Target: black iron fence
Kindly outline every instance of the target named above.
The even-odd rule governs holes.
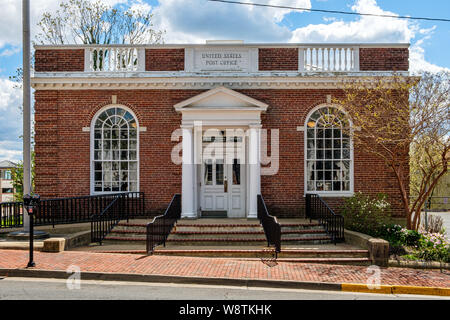
[[[177,220],[181,218],[181,194],[175,194],[172,199],[164,214],[154,218],[153,221],[147,224],[147,229],[146,250],[147,254],[152,254],[156,246],[163,244],[164,246],[167,239]]]
[[[261,195],[258,195],[257,210],[257,215],[260,222],[263,227],[268,244],[268,246],[272,245],[275,247],[275,251],[276,257],[279,252],[281,252],[281,225],[277,221],[276,217],[269,215],[268,211],[263,198]]]
[[[0,228],[15,228],[23,226],[23,202],[5,202],[0,204]]]
[[[98,195],[49,199],[42,200],[36,210],[34,221],[36,225],[50,225],[91,222],[91,217],[102,213],[111,203],[115,198],[125,198],[123,209],[129,219],[138,216],[145,215],[145,196],[143,192],[128,192],[123,193]],[[18,202],[12,203],[0,203],[1,217],[1,227],[6,228],[23,227],[22,213],[23,203]]]
[[[342,242],[345,240],[344,233],[344,218],[341,214],[336,214],[319,195],[315,194],[306,194],[306,217],[310,219],[310,220],[314,219],[318,221],[324,228],[327,234],[331,236],[332,240],[335,244],[338,242]]]
[[[428,210],[427,211],[445,212],[450,211],[450,196],[431,196],[433,197],[429,197],[422,209],[422,211]],[[412,205],[417,198],[418,197],[411,196],[410,199],[410,205]]]

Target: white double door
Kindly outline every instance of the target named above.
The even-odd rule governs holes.
[[[224,159],[205,159],[202,166],[201,197],[201,211],[226,211],[228,217],[245,217],[245,165],[240,163],[240,159],[233,159],[231,163],[225,163]]]

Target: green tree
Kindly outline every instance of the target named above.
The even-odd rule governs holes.
[[[14,196],[14,201],[17,201],[22,202],[23,200],[23,161],[19,161],[19,162],[16,167],[12,169],[12,174],[13,186],[15,191]],[[31,172],[32,186],[32,190],[34,190],[35,170],[34,151],[32,151],[31,156]]]
[[[67,0],[60,3],[59,9],[53,13],[49,12],[44,12],[37,24],[39,32],[37,34],[34,43],[39,44],[51,44],[55,45],[70,44],[145,44],[159,43],[163,42],[164,31],[155,30],[153,27],[153,14],[142,7],[135,9],[122,6],[115,8],[105,4],[99,0]],[[18,68],[14,75],[10,76],[11,80],[16,82],[20,88],[22,84],[22,68]],[[33,65],[33,58],[30,63]]]
[[[349,84],[344,90],[344,98],[334,100],[347,111],[357,130],[352,130],[352,136],[355,142],[355,148],[359,148],[380,158],[394,174],[397,182],[397,186],[402,200],[408,229],[417,230],[420,224],[420,218],[422,209],[434,188],[443,176],[447,173],[450,147],[450,72],[442,72],[437,74],[424,73],[420,78],[399,76],[381,77]],[[410,187],[408,183],[410,176],[410,159],[414,162],[413,166],[416,175],[413,180],[415,197],[411,203],[409,197]]]

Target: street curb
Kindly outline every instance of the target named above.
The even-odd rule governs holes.
[[[341,285],[336,283],[312,282],[302,282],[286,280],[241,279],[231,278],[216,278],[194,277],[176,276],[156,275],[124,273],[81,272],[81,279],[86,280],[118,281],[141,282],[167,283],[188,284],[218,285],[256,287],[295,289],[319,290],[336,291],[341,291]],[[23,277],[46,278],[66,279],[73,274],[63,271],[55,271],[36,269],[0,269],[0,277]]]
[[[375,293],[388,294],[406,294],[425,295],[446,296],[450,296],[450,288],[430,287],[411,286],[397,285],[381,285],[376,288],[371,289],[365,284],[342,283],[341,285],[342,291],[347,292]]]
[[[390,294],[406,294],[423,295],[450,296],[450,288],[412,286],[394,285],[381,285],[377,288],[370,289],[367,284],[343,283],[307,282],[303,282],[287,280],[235,279],[237,278],[214,278],[173,276],[124,273],[81,272],[81,279],[86,280],[115,281],[142,282],[189,284],[212,285],[221,285],[259,288],[257,287],[271,288],[294,289],[317,290],[367,293]],[[0,268],[0,277],[23,277],[44,278],[67,279],[73,274],[65,271],[60,271],[36,269],[6,269]]]

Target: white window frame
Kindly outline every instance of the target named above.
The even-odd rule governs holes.
[[[350,190],[346,191],[308,191],[307,188],[308,179],[307,172],[307,128],[308,128],[307,124],[309,120],[313,113],[320,109],[327,107],[335,108],[342,112],[346,115],[349,122],[351,132],[353,129],[353,124],[348,114],[341,106],[334,104],[329,103],[325,103],[316,106],[310,111],[305,119],[303,134],[304,136],[304,195],[309,194],[316,194],[322,197],[348,197],[353,196],[354,192],[354,151],[353,140],[350,134]]]
[[[135,113],[131,109],[126,106],[119,104],[110,104],[105,106],[98,110],[92,119],[90,127],[90,194],[92,195],[109,194],[129,192],[139,192],[140,188],[140,127],[138,119]],[[137,189],[134,191],[100,191],[95,191],[95,170],[94,166],[95,136],[95,124],[99,116],[104,112],[111,108],[120,108],[125,110],[131,114],[136,122],[137,128],[136,127],[137,133],[136,159],[137,163]]]

